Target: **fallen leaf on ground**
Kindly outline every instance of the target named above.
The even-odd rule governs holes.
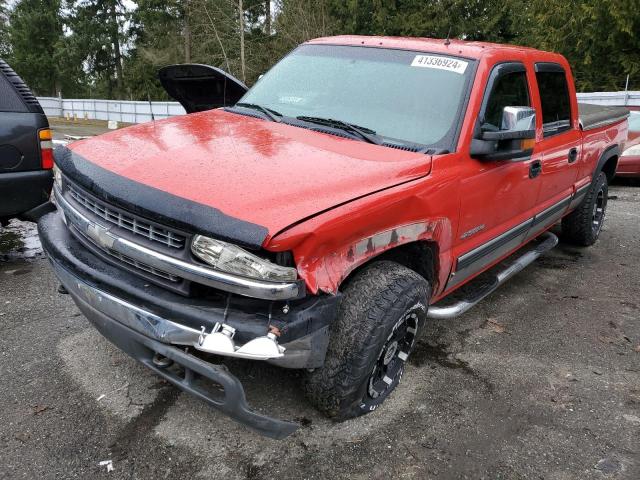
[[[23,432],[19,432],[14,435],[14,437],[17,441],[18,440],[23,443],[26,443],[30,436],[28,433]]]
[[[33,408],[33,412],[36,416],[37,415],[49,409],[49,406],[43,405],[35,405]]]
[[[491,329],[497,333],[503,333],[506,331],[506,327],[492,319],[488,319],[486,323]]]

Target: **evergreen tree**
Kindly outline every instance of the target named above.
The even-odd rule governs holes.
[[[60,0],[21,0],[15,7],[10,15],[10,21],[8,29],[11,52],[10,60],[13,68],[27,81],[34,92],[40,95],[56,96],[63,86],[63,72],[60,65],[56,62],[57,52],[63,48],[63,32],[60,14]]]
[[[9,9],[7,0],[0,0],[0,58],[5,58],[9,55],[10,45],[8,31]]]
[[[192,59],[191,49],[192,43],[186,16],[188,5],[186,0],[137,0],[137,7],[131,17],[131,46],[124,64],[126,87],[133,99],[169,99],[157,79],[157,70],[166,65],[178,63],[190,63]]]
[[[578,89],[584,91],[621,90],[625,87],[626,75],[630,77],[630,89],[640,89],[640,11],[637,0],[532,0],[524,3],[515,13],[515,21],[523,28],[516,40],[519,43],[537,48],[558,52],[566,56],[572,67]]]
[[[98,95],[104,98],[126,98],[126,92],[124,86],[123,57],[123,49],[128,37],[128,32],[125,27],[129,14],[126,10],[121,0],[79,0],[69,6],[70,14],[67,18],[68,26],[72,33],[69,42],[75,56],[80,57],[87,71],[90,91],[92,95]]]
[[[0,0],[0,56],[8,60],[38,94],[102,98],[167,99],[157,79],[157,70],[164,65],[187,62],[204,63],[219,67],[251,84],[274,63],[298,44],[315,37],[338,34],[395,35],[444,38],[449,34],[452,38],[520,44],[564,54],[571,62],[579,90],[618,90],[624,87],[626,75],[630,75],[630,88],[640,89],[640,11],[635,0],[230,0],[134,0],[136,9],[132,9],[121,0]]]
[[[330,0],[329,10],[336,22],[337,30],[343,33],[370,35],[388,35],[444,38],[448,35],[470,40],[489,41],[504,41],[514,38],[510,16],[514,2],[509,0],[435,0],[427,2],[420,0],[395,0],[383,2],[378,0]]]
[[[370,35],[396,35],[444,37],[450,32],[451,36],[463,39],[520,44],[560,53],[567,57],[573,67],[578,90],[622,90],[628,73],[631,88],[640,88],[640,11],[637,0],[437,0],[426,2],[419,0],[330,0],[330,11],[339,32]]]

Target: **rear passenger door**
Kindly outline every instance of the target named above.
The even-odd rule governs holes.
[[[544,62],[534,64],[538,94],[536,100],[539,104],[536,109],[542,122],[543,138],[537,145],[536,150],[541,153],[542,170],[538,178],[540,186],[536,202],[536,218],[530,233],[530,237],[556,222],[566,211],[578,177],[581,153],[581,134],[573,120],[578,114],[572,110],[577,107],[571,101],[573,93],[570,89],[567,74],[561,64]]]

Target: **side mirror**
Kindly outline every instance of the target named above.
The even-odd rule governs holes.
[[[509,107],[503,109],[501,129],[497,130],[494,126],[485,124],[480,126],[471,145],[471,156],[483,160],[517,160],[531,155],[535,141],[535,133],[536,117],[535,110],[529,107]]]

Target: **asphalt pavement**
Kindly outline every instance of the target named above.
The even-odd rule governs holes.
[[[592,248],[580,249],[562,243],[458,320],[430,322],[399,387],[381,408],[369,415],[337,425],[323,417],[302,397],[299,374],[252,362],[229,364],[247,386],[249,403],[262,412],[299,421],[303,428],[283,441],[264,439],[162,381],[104,340],[86,321],[68,296],[57,294],[57,283],[40,249],[33,226],[13,221],[0,235],[0,478],[15,479],[317,479],[459,478],[514,479],[640,479],[640,186],[619,183],[611,188],[608,215],[600,240]]]

